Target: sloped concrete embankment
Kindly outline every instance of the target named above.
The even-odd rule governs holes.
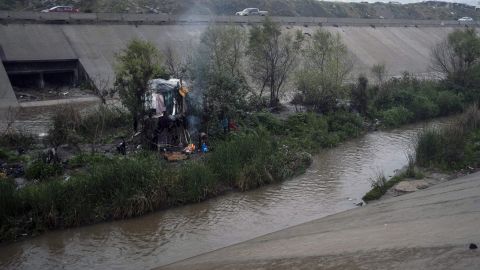
[[[17,108],[18,107],[18,103],[15,95],[11,85],[9,81],[8,76],[5,70],[2,62],[0,60],[0,121],[2,121],[7,120],[8,110],[13,108]]]
[[[114,78],[114,57],[131,39],[136,38],[149,40],[162,49],[171,46],[178,50],[181,55],[192,51],[199,40],[200,36],[207,26],[206,24],[162,25],[96,24],[2,24],[0,28],[0,44],[3,54],[2,61],[36,61],[70,59],[78,59],[80,63],[90,78],[103,83],[106,80],[113,84]],[[405,71],[417,74],[429,72],[431,46],[444,39],[455,27],[356,27],[352,26],[340,27],[328,26],[322,28],[329,31],[339,33],[355,59],[355,73],[368,73],[368,69],[374,64],[385,63],[390,75],[398,75]],[[285,31],[300,30],[306,34],[312,34],[320,26],[300,26],[283,26]]]
[[[382,201],[293,227],[238,244],[166,266],[159,269],[480,269],[480,251],[468,249],[470,243],[480,244],[480,233],[478,223],[480,219],[480,172],[446,182],[421,191]]]

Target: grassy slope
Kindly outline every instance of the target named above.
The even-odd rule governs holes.
[[[261,9],[270,11],[271,15],[288,16],[309,16],[332,17],[377,18],[381,16],[385,18],[410,19],[455,19],[465,16],[480,19],[480,11],[476,11],[471,7],[455,4],[437,3],[433,4],[429,2],[399,5],[384,3],[374,3],[370,4],[354,3],[327,2],[312,0],[187,0],[85,0],[81,1],[69,0],[58,1],[54,0],[0,0],[0,9],[15,10],[39,10],[59,4],[71,4],[80,7],[83,11],[104,12],[148,12],[146,6],[158,9],[161,12],[173,14],[211,14],[224,15],[233,14],[237,11],[247,7],[257,7]]]

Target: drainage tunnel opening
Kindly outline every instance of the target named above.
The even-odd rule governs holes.
[[[75,81],[74,72],[72,71],[64,71],[66,72],[46,73],[43,75],[46,88],[47,87],[52,87],[54,88],[67,86],[70,87],[74,87],[75,85]]]
[[[15,88],[39,88],[40,86],[40,74],[9,74],[8,76],[10,80],[11,85]]]

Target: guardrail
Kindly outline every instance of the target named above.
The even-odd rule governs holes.
[[[253,16],[206,16],[202,15],[180,16],[161,14],[94,13],[53,13],[31,12],[20,12],[0,11],[0,22],[5,23],[13,23],[20,22],[25,23],[90,24],[200,24],[223,23],[254,24],[261,23],[265,17]],[[479,22],[460,22],[456,21],[424,20],[381,19],[338,18],[314,17],[271,17],[272,20],[279,23],[289,25],[310,25],[333,26],[376,26],[407,27],[411,26],[440,27],[473,26],[480,26]]]

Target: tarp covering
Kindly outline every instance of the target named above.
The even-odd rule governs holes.
[[[150,89],[157,93],[161,93],[172,92],[178,90],[180,87],[180,81],[177,79],[163,80],[165,79],[153,79],[149,81],[150,85]]]

